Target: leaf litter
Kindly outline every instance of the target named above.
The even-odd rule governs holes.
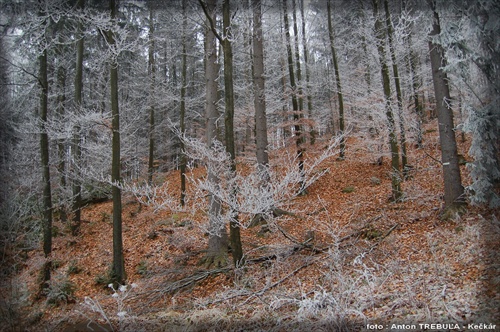
[[[297,197],[292,203],[294,214],[276,217],[274,227],[261,231],[257,228],[242,229],[241,237],[248,264],[239,268],[206,269],[200,265],[209,237],[203,230],[208,217],[201,211],[178,212],[142,206],[132,197],[124,197],[123,220],[123,238],[127,283],[136,285],[127,298],[126,307],[133,320],[122,326],[122,331],[140,327],[144,330],[203,330],[214,326],[238,330],[299,330],[305,326],[345,330],[370,323],[495,323],[499,322],[500,293],[499,238],[499,212],[470,206],[465,214],[449,221],[439,220],[443,191],[441,167],[430,155],[439,158],[435,132],[426,133],[427,142],[423,149],[409,148],[409,159],[413,167],[411,178],[402,183],[406,199],[400,203],[390,203],[390,165],[387,160],[380,166],[373,162],[379,155],[364,148],[362,139],[350,137],[347,142],[346,160],[327,159],[320,167],[330,170],[309,188],[308,195]],[[42,326],[55,330],[67,331],[90,318],[102,324],[102,317],[93,317],[81,307],[87,297],[99,302],[111,321],[118,325],[119,318],[110,290],[95,282],[99,277],[106,274],[112,261],[112,202],[106,202],[86,207],[82,214],[81,236],[73,237],[64,233],[54,238],[52,260],[58,262],[55,272],[64,274],[73,265],[79,273],[67,274],[76,287],[72,303],[56,306],[48,306],[41,300],[30,298],[26,313],[28,317],[35,311],[40,312],[40,320],[25,330],[37,330]],[[33,293],[37,286],[37,272],[43,260],[42,250],[32,251],[14,280],[28,293]],[[180,189],[180,173],[173,171],[160,176],[168,182],[168,191],[175,193]],[[309,154],[321,153],[320,142],[307,148]],[[465,142],[458,141],[460,153],[468,150],[469,139]],[[196,178],[204,177],[203,168],[191,170]],[[461,167],[463,181],[467,184],[469,180],[466,167]],[[56,221],[59,230],[66,227]]]

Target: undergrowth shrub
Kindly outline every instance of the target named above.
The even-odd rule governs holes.
[[[81,272],[81,268],[79,267],[78,266],[76,261],[74,260],[72,260],[69,264],[67,271],[67,273],[68,275],[77,274]]]
[[[67,276],[59,275],[53,278],[48,282],[48,286],[45,290],[45,294],[47,299],[47,303],[53,305],[59,305],[63,303],[71,302],[75,300],[74,294],[76,290],[76,286]]]
[[[100,327],[104,330],[117,331],[141,331],[140,327],[135,322],[135,316],[132,315],[130,308],[126,306],[125,301],[132,291],[138,285],[134,283],[129,286],[125,285],[121,285],[117,288],[111,283],[107,286],[114,292],[111,296],[115,301],[116,308],[112,310],[110,309],[105,309],[98,300],[90,297],[85,297],[82,305],[86,312],[79,312],[89,320],[89,324],[92,323]]]

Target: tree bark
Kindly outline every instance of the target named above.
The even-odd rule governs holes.
[[[310,71],[308,59],[308,50],[306,36],[306,24],[304,12],[304,0],[300,0],[300,7],[302,26],[302,34],[303,54],[305,71],[306,79],[306,92],[307,102],[308,116],[310,120],[314,119],[313,118],[313,108],[311,91],[310,80]],[[315,143],[316,133],[313,122],[311,121],[309,135],[310,135],[310,142],[312,146]]]
[[[372,77],[369,59],[371,55],[368,52],[366,37],[363,33],[360,37],[361,39],[361,49],[363,50],[363,54],[366,60],[366,69],[364,76],[367,86],[367,95],[370,95],[372,91],[371,87],[372,83]],[[359,8],[358,6],[360,19],[362,26],[362,30],[365,30],[366,22],[365,10],[364,5],[364,0],[359,0]]]
[[[205,33],[205,61],[206,95],[205,105],[206,119],[206,131],[207,147],[212,148],[214,140],[218,140],[216,121],[219,115],[217,110],[218,92],[218,80],[219,66],[217,56],[217,48],[216,37],[209,26]],[[208,250],[204,260],[207,267],[214,266],[218,268],[226,265],[228,260],[227,249],[228,251],[228,237],[226,227],[221,215],[221,203],[214,194],[208,194],[209,214],[209,226],[211,231],[209,236],[208,245]],[[207,11],[215,23],[216,17],[215,11],[216,5],[216,0],[207,0]],[[208,181],[219,184],[219,180],[211,165],[207,165],[207,173]],[[207,24],[210,25],[210,23],[207,18]]]
[[[265,96],[264,64],[263,47],[262,19],[261,6],[261,0],[252,0],[253,12],[253,23],[254,27],[253,36],[253,71],[254,101],[255,115],[256,137],[256,156],[259,170],[262,175],[262,180],[264,184],[270,181],[268,169],[269,165],[267,127]]]
[[[121,178],[120,143],[120,129],[119,112],[118,89],[118,64],[116,55],[113,55],[110,67],[110,81],[111,101],[112,123],[112,170],[111,178],[112,182],[113,218],[113,261],[111,275],[114,282],[121,284],[126,280],[123,251],[122,228],[122,213],[121,190],[119,186]],[[115,22],[117,14],[117,9],[116,0],[110,0],[111,19]],[[113,31],[109,29],[107,37],[110,47],[115,47],[116,44]]]
[[[225,129],[226,151],[230,154],[231,162],[231,172],[236,172],[234,129],[234,101],[233,78],[233,56],[230,32],[231,23],[230,18],[230,0],[223,1],[223,29],[224,33],[223,44],[224,59],[225,111],[224,121],[225,125]],[[230,240],[233,262],[236,267],[243,264],[243,254],[240,236],[240,229],[238,219],[238,211],[231,211],[230,232]],[[237,187],[232,188],[234,197],[236,195]]]
[[[300,176],[300,183],[299,194],[306,194],[306,190],[304,188],[304,166],[303,155],[304,151],[302,145],[303,141],[302,130],[300,123],[300,111],[297,96],[297,87],[295,79],[293,60],[293,55],[291,45],[291,40],[289,28],[288,9],[287,0],[283,0],[283,11],[285,39],[287,52],[288,67],[290,83],[292,91],[292,102],[294,125],[294,130],[297,154],[298,165]]]
[[[429,41],[428,43],[430,54],[433,81],[436,103],[441,150],[444,182],[444,192],[445,210],[457,208],[465,203],[464,198],[464,189],[462,185],[458,157],[453,118],[453,111],[450,104],[451,100],[448,83],[448,77],[442,68],[447,65],[443,48],[435,39],[441,32],[439,17],[435,5],[435,1],[430,0],[429,3],[433,13],[433,19],[432,30],[429,34]]]
[[[400,80],[395,50],[393,43],[393,31],[389,8],[388,4],[388,0],[384,0],[384,7],[386,19],[387,34],[388,38],[389,46],[389,50],[391,58],[397,99],[398,111],[400,130],[401,159],[401,166],[403,170],[404,177],[406,177],[408,160],[407,155],[406,133],[404,124],[403,107],[403,98],[401,89]]]
[[[339,128],[341,136],[340,145],[340,152],[339,157],[341,160],[345,159],[345,127],[344,106],[340,75],[339,70],[335,47],[334,38],[334,34],[332,22],[331,17],[331,7],[330,0],[328,0],[327,5],[328,25],[330,45],[332,56],[333,63],[334,67],[335,76],[337,92],[337,96],[339,104]]]
[[[79,171],[81,156],[81,127],[77,124],[73,129],[72,148],[73,146],[73,159],[75,164],[73,168],[73,183],[72,187],[73,195],[73,202],[72,206],[73,214],[71,229],[72,235],[76,235],[80,232],[81,218],[81,209],[82,201],[80,175]],[[76,43],[76,64],[74,84],[75,88],[74,97],[75,113],[79,113],[82,105],[83,75],[83,64],[84,42],[84,37],[82,33],[83,28],[81,22],[79,22],[77,28],[78,39]],[[77,7],[79,10],[83,10],[85,4],[85,0],[78,0]]]
[[[297,20],[296,0],[292,0],[292,16],[293,20],[294,42],[294,52],[296,72],[296,78],[297,78],[296,82],[297,86],[296,89],[297,93],[299,117],[302,118],[304,109],[303,106],[303,100],[302,79],[302,75],[300,58],[299,45],[298,27]],[[302,143],[304,143],[304,138],[302,138]]]
[[[183,21],[182,34],[182,67],[181,71],[180,112],[180,131],[181,135],[185,135],[185,123],[186,101],[187,79],[187,52],[186,47],[187,21],[186,4],[186,0],[182,0]],[[185,149],[184,144],[182,138],[180,141],[180,175],[181,185],[180,202],[181,206],[185,206],[186,184],[186,180],[185,176],[186,170],[186,160]]]
[[[155,141],[154,137],[155,129],[155,96],[156,74],[155,49],[155,43],[154,34],[155,30],[154,23],[154,9],[151,5],[149,15],[149,33],[148,37],[149,39],[148,60],[148,64],[149,74],[151,81],[150,91],[149,120],[149,140],[148,163],[148,182],[151,186],[153,181],[154,167],[154,157]]]
[[[379,16],[378,0],[373,0],[373,6],[375,22],[375,31],[377,42],[377,48],[379,56],[379,60],[381,65],[381,74],[385,100],[385,108],[389,132],[389,139],[391,154],[391,164],[392,168],[391,173],[392,197],[392,201],[400,201],[402,197],[400,169],[399,156],[399,151],[396,133],[395,132],[395,122],[391,107],[391,95],[389,71],[385,57],[385,33],[383,29],[383,25]]]
[[[67,71],[63,64],[59,64],[57,68],[57,107],[57,113],[61,121],[64,121],[66,102],[66,94],[65,94],[67,75]],[[58,148],[58,166],[57,166],[60,179],[60,194],[65,195],[65,190],[67,186],[66,144],[64,139],[60,139],[57,144]],[[62,58],[64,55],[64,49],[61,34],[59,34],[59,43],[56,48],[56,54],[58,58]],[[67,223],[67,213],[66,204],[62,204],[58,211],[60,215],[60,219],[63,223]],[[64,20],[60,20],[58,24],[58,30],[64,27]]]
[[[43,194],[42,198],[43,210],[43,249],[46,260],[43,269],[43,273],[42,288],[48,287],[47,283],[51,277],[51,261],[50,257],[52,249],[52,203],[51,184],[50,173],[49,146],[48,135],[46,130],[46,126],[48,115],[48,98],[47,51],[45,48],[38,57],[39,63],[39,83],[41,87],[40,100],[40,111],[39,115],[40,121],[40,151],[42,172]]]
[[[413,28],[414,23],[410,21],[410,25],[407,37],[405,38],[405,42],[408,49],[408,54],[407,65],[411,80],[412,95],[411,97],[413,100],[414,111],[417,118],[417,147],[422,149],[423,143],[422,123],[424,122],[423,103],[420,102],[419,91],[421,85],[420,80],[417,73],[419,64],[419,60],[417,54],[413,48],[412,38]]]

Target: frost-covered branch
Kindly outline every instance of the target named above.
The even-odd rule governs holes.
[[[335,155],[341,139],[340,136],[333,138],[319,156],[311,158],[305,160],[303,174],[296,166],[296,154],[287,154],[279,160],[279,167],[273,166],[263,170],[254,165],[250,169],[243,167],[234,172],[230,168],[230,157],[226,152],[221,142],[214,141],[211,148],[207,147],[205,143],[197,139],[179,135],[183,141],[186,148],[186,154],[190,159],[201,163],[211,172],[216,175],[216,181],[207,177],[197,178],[189,178],[191,182],[196,188],[196,197],[203,197],[212,195],[227,207],[226,211],[235,211],[240,214],[271,216],[273,209],[285,206],[305,189],[311,185],[327,172],[327,169],[318,170],[320,164],[326,159]],[[269,182],[263,183],[263,171],[271,177]],[[245,222],[240,221],[240,227],[249,227]],[[233,188],[237,188],[237,192],[234,196]],[[233,218],[230,214],[226,218]]]

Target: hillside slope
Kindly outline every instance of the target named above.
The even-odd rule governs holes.
[[[132,197],[125,197],[123,211],[125,260],[129,286],[125,292],[118,290],[114,298],[112,290],[101,284],[112,260],[112,203],[107,202],[87,207],[83,213],[82,234],[77,237],[70,237],[64,225],[56,223],[58,233],[54,240],[53,305],[33,296],[43,259],[41,250],[30,251],[13,281],[13,293],[24,301],[23,316],[3,330],[85,331],[89,319],[110,330],[105,318],[109,319],[116,330],[138,331],[213,330],[266,330],[287,331],[308,328],[331,330],[358,330],[374,323],[398,330],[393,324],[446,323],[492,323],[500,326],[499,234],[500,230],[500,212],[470,207],[464,215],[445,221],[439,219],[442,189],[441,167],[433,158],[440,159],[439,148],[435,131],[428,130],[424,149],[410,148],[411,178],[404,182],[405,202],[390,203],[389,163],[374,164],[379,156],[358,139],[348,140],[347,160],[337,161],[333,156],[320,166],[330,170],[309,188],[307,195],[296,198],[289,207],[293,214],[278,217],[266,230],[259,227],[242,230],[242,242],[248,262],[244,268],[208,270],[199,265],[208,239],[204,229],[206,217],[202,211],[173,212],[168,210],[156,211],[140,204]],[[175,193],[179,175],[173,172],[160,176]],[[467,142],[460,142],[459,151],[466,155]],[[195,169],[194,177],[204,176],[202,169]],[[466,167],[462,166],[464,182],[468,181]],[[63,288],[72,283],[75,291]]]

